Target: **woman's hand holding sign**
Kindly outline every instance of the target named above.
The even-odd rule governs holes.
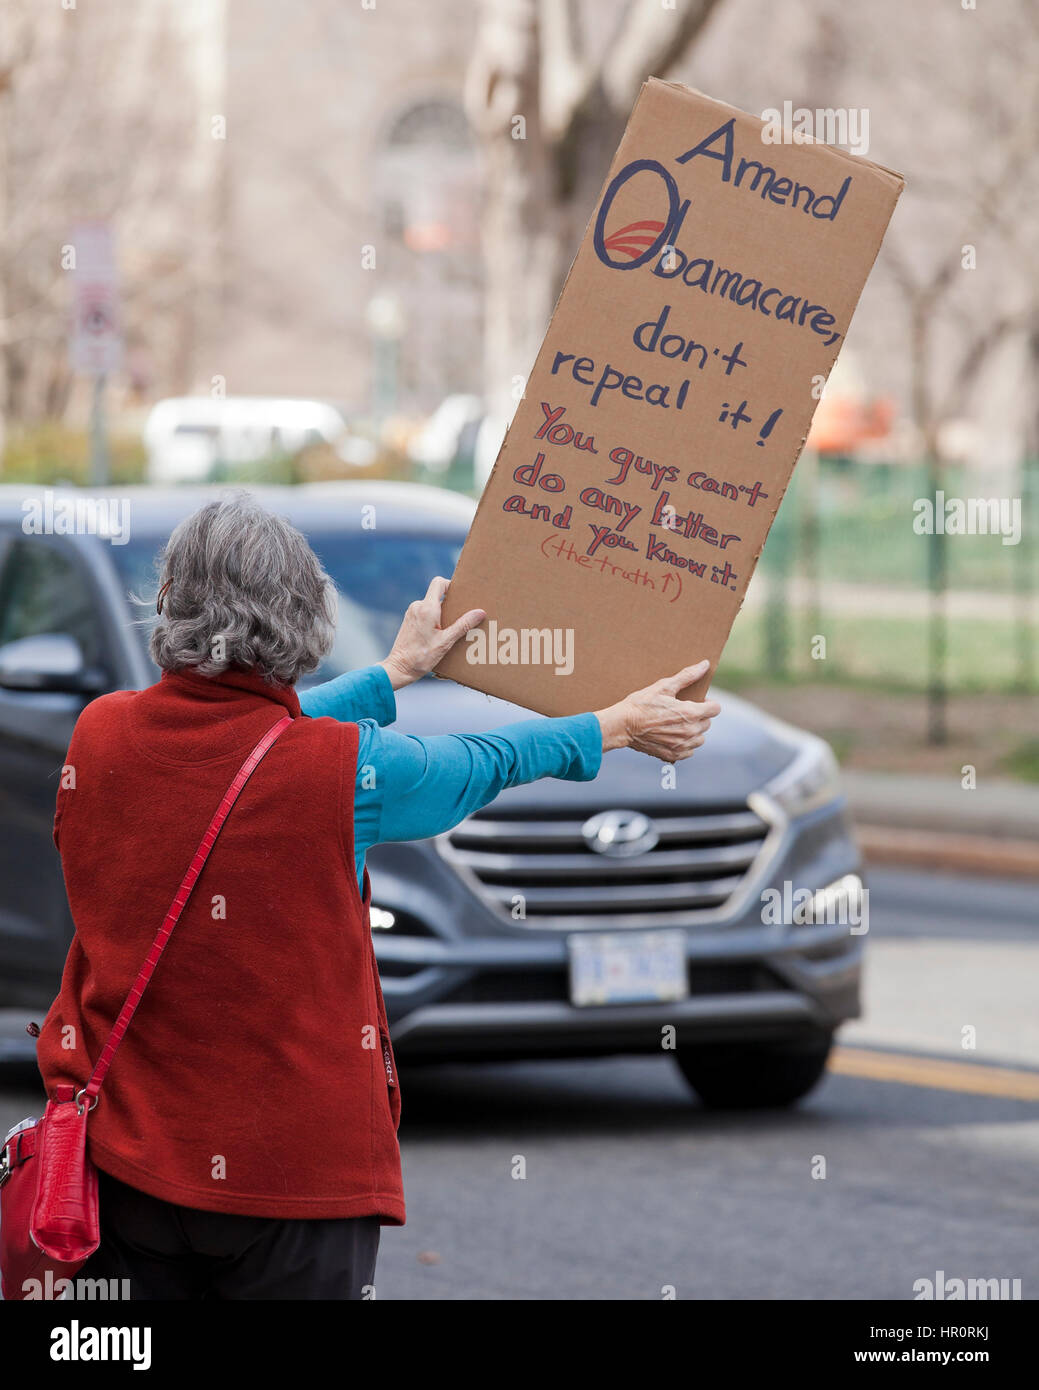
[[[692,684],[708,670],[709,662],[704,660],[658,681],[604,710],[596,712],[603,730],[603,752],[620,747],[631,747],[652,757],[671,763],[687,758],[703,743],[711,721],[720,711],[720,705],[714,701],[696,702],[677,699],[679,692]]]
[[[603,752],[627,746],[670,764],[689,757],[703,743],[711,721],[721,710],[716,701],[695,702],[678,699],[679,693],[696,682],[710,667],[705,659],[626,697],[611,707],[595,712],[602,730]],[[427,675],[457,642],[486,618],[484,609],[472,609],[447,627],[440,627],[441,609],[448,590],[448,581],[439,576],[432,581],[424,598],[410,604],[389,656],[383,663],[395,691]]]
[[[389,655],[381,664],[386,669],[395,690],[411,684],[429,673],[462,637],[487,617],[483,609],[470,610],[444,629],[440,625],[442,606],[449,588],[449,580],[437,575],[432,581],[424,598],[410,603]]]

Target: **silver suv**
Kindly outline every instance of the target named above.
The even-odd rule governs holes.
[[[368,855],[373,889],[372,928],[399,1062],[669,1052],[707,1106],[785,1105],[805,1094],[821,1076],[835,1028],[859,1012],[861,868],[829,748],[821,740],[772,719],[734,696],[715,692],[725,709],[706,744],[665,788],[656,762],[626,749],[608,753],[594,783],[541,782],[507,790],[492,804],[437,840],[381,845]],[[123,535],[26,533],[25,491],[8,487],[0,495],[0,1015],[14,1026],[50,1005],[72,931],[51,830],[57,771],[83,703],[105,690],[142,687],[158,677],[146,654],[143,614],[127,598],[152,583],[154,556],[174,525],[213,494],[206,490],[123,489],[130,524]],[[255,489],[263,504],[288,516],[308,537],[340,590],[339,638],[321,679],[384,657],[405,608],[436,573],[451,574],[473,512],[470,500],[441,490],[377,482]],[[477,732],[530,714],[446,681],[428,679],[398,694],[398,729],[414,733]],[[362,528],[362,507],[376,503],[377,529]],[[4,1036],[9,1056],[25,1034],[12,1025]]]

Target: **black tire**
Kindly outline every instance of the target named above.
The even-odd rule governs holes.
[[[827,1033],[809,1039],[786,1042],[707,1044],[677,1049],[676,1060],[679,1068],[706,1108],[723,1110],[779,1108],[791,1105],[809,1093],[823,1076],[834,1035]]]

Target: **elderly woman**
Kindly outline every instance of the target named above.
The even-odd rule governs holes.
[[[127,1279],[133,1299],[359,1298],[372,1283],[381,1225],[403,1224],[405,1216],[398,1143],[399,1087],[369,927],[366,849],[380,842],[430,836],[448,830],[507,787],[548,776],[582,781],[596,777],[604,750],[628,745],[671,763],[698,747],[718,706],[675,698],[706,668],[699,663],[595,713],[514,723],[489,734],[419,738],[393,733],[394,691],[424,676],[484,614],[476,609],[443,630],[438,621],[448,582],[437,577],[423,600],[412,604],[386,661],[296,695],[296,679],[317,667],[333,637],[334,589],[303,536],[242,494],[210,503],[177,527],[165,548],[151,650],[162,678],[146,690],[109,693],[86,706],[71,741],[53,826],[76,930],[58,995],[42,1028],[37,1054],[45,1086],[84,1085],[207,825],[244,758],[280,717],[294,717],[236,801],[116,1057],[88,1129],[90,1154],[100,1172],[102,1245],[81,1270],[82,1277]]]

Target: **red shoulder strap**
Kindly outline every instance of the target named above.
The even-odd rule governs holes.
[[[222,826],[239,795],[255,769],[277,739],[293,721],[292,715],[284,715],[260,740],[245,761],[225,794],[203,837],[142,966],[105,1043],[88,1083],[75,1097],[81,1109],[84,1103],[94,1104],[108,1070],[179,918],[188,900]]]

